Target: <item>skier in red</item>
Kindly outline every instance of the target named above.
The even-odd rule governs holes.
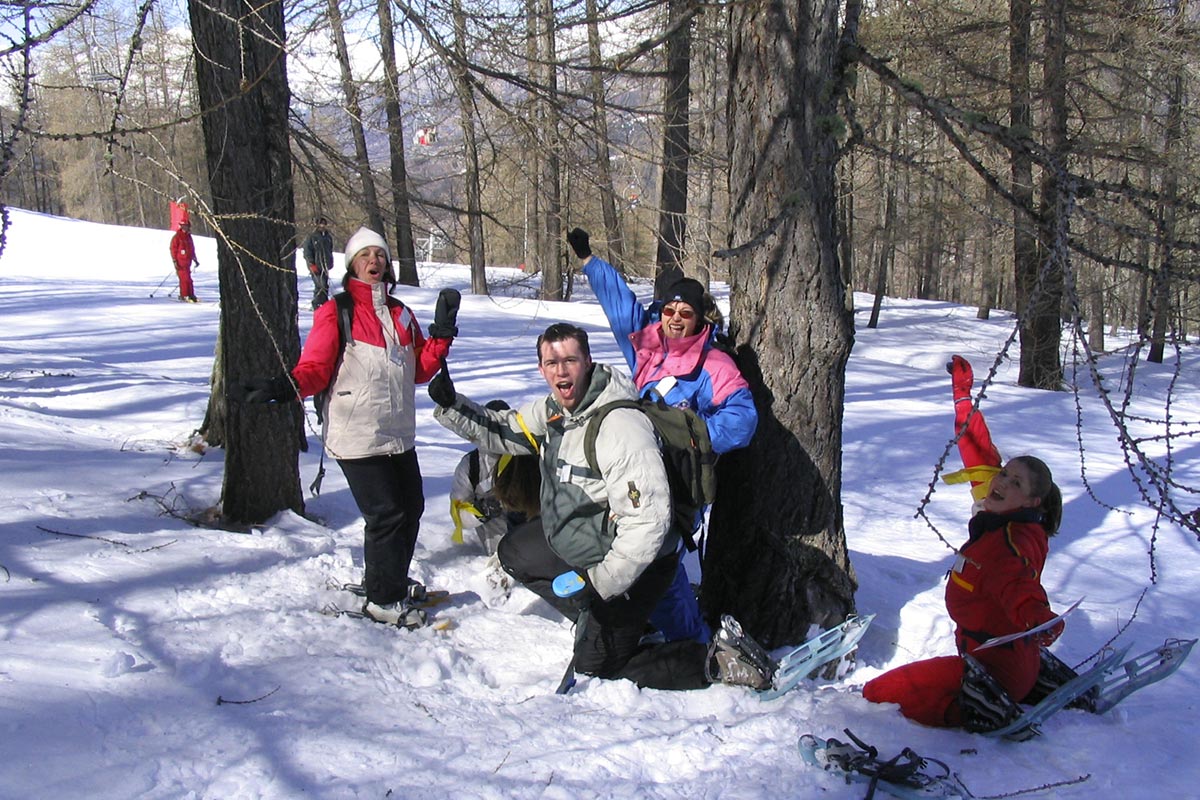
[[[1058,530],[1063,500],[1046,464],[1031,456],[1020,456],[1003,464],[981,412],[971,413],[972,368],[966,360],[956,355],[947,367],[952,377],[958,445],[965,469],[944,478],[949,483],[971,481],[976,502],[967,543],[960,548],[946,587],[946,606],[957,627],[955,637],[959,655],[929,659],[894,669],[865,684],[863,694],[868,701],[897,703],[905,716],[928,726],[965,727],[970,730],[996,729],[1020,712],[1015,704],[1028,696],[1038,678],[1041,646],[1049,646],[1063,631],[1062,621],[1049,630],[984,650],[976,649],[990,638],[1026,631],[1054,618],[1040,578],[1048,551],[1048,538]],[[981,666],[985,675],[974,675],[968,657]]]
[[[194,289],[191,277],[191,268],[193,264],[199,267],[199,262],[195,255],[194,245],[190,232],[190,222],[185,220],[180,223],[179,228],[172,238],[170,244],[170,251],[172,260],[179,279],[179,299],[186,302],[199,303],[194,294]]]

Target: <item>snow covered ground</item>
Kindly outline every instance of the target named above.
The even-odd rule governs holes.
[[[487,583],[478,545],[452,545],[447,496],[452,471],[467,447],[433,421],[430,400],[419,390],[418,443],[427,500],[414,576],[454,594],[439,616],[457,621],[455,630],[407,632],[318,612],[323,605],[352,599],[326,587],[326,579],[357,580],[361,566],[361,521],[337,466],[328,470],[321,496],[306,498],[309,519],[286,512],[248,534],[192,527],[169,513],[203,511],[220,499],[222,452],[198,453],[186,446],[204,416],[218,315],[214,242],[198,237],[197,306],[169,299],[168,232],[104,226],[16,211],[0,268],[0,798],[490,798],[861,797],[864,790],[801,763],[795,744],[802,733],[845,739],[845,727],[890,757],[906,746],[948,763],[976,795],[987,796],[1090,777],[1046,792],[1060,798],[1196,797],[1199,658],[1104,716],[1065,711],[1047,723],[1042,738],[1018,744],[916,726],[891,707],[866,704],[854,689],[889,667],[954,650],[941,594],[952,551],[915,515],[951,433],[950,386],[942,365],[954,351],[969,357],[983,376],[1012,328],[1009,314],[978,322],[973,309],[937,302],[887,300],[879,329],[867,331],[861,311],[846,392],[843,502],[862,611],[879,614],[861,647],[859,667],[841,683],[809,684],[769,704],[744,689],[720,686],[689,694],[638,690],[629,683],[585,679],[566,697],[553,694],[573,641],[570,626],[522,588],[505,600]],[[1044,582],[1057,608],[1086,596],[1054,650],[1071,665],[1085,660],[1128,623],[1119,641],[1141,652],[1173,636],[1199,636],[1200,548],[1189,533],[1164,525],[1150,549],[1154,514],[1142,505],[1097,400],[1084,397],[1082,437],[1093,500],[1080,477],[1074,397],[1017,388],[1015,364],[1005,361],[983,407],[1005,455],[1033,452],[1051,463],[1066,500],[1064,531],[1053,540]],[[571,318],[590,328],[597,360],[620,363],[600,310],[583,283],[571,307],[535,301],[519,284],[489,298],[465,295],[451,361],[458,390],[476,398],[517,401],[546,393],[534,365],[534,338],[549,322]],[[463,266],[424,265],[421,288],[396,291],[428,324],[439,288],[470,286]],[[926,511],[950,543],[963,541],[969,509],[965,488],[941,486]],[[1190,346],[1174,386],[1172,416],[1175,422],[1200,420],[1200,351]],[[1173,365],[1139,365],[1133,411],[1161,418]],[[1200,443],[1177,443],[1173,463],[1187,485],[1200,485]],[[305,487],[315,475],[319,445],[314,435],[300,465]],[[1106,362],[1114,390],[1123,353]],[[519,272],[495,270],[495,283],[520,281]],[[307,310],[310,284],[302,277],[300,306]]]

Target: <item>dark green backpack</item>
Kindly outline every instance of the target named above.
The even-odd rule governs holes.
[[[612,401],[599,408],[589,421],[584,440],[585,455],[589,467],[596,475],[600,473],[596,458],[596,439],[602,422],[610,411],[620,408],[635,408],[645,414],[651,422],[658,437],[670,488],[674,525],[682,534],[690,550],[697,549],[693,534],[700,511],[714,500],[716,487],[715,464],[716,458],[706,424],[691,410],[668,406],[661,399],[641,398]]]
[[[333,299],[337,305],[337,313],[339,336],[339,360],[347,344],[355,342],[352,335],[353,311],[353,297],[347,290],[334,295]],[[323,424],[324,405],[328,396],[329,387],[322,391],[313,395],[313,401],[318,424]]]

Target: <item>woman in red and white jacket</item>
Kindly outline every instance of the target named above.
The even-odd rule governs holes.
[[[1051,644],[1062,632],[1062,622],[1049,630],[981,651],[976,648],[990,638],[1027,631],[1055,617],[1040,579],[1048,552],[1048,538],[1058,531],[1063,500],[1048,467],[1034,456],[1019,456],[1003,464],[981,412],[970,413],[973,376],[970,363],[956,355],[947,367],[952,377],[958,445],[965,469],[944,478],[949,483],[971,481],[976,511],[969,524],[969,539],[959,550],[945,592],[947,608],[957,627],[955,637],[959,655],[925,660],[894,669],[864,685],[863,696],[872,702],[896,702],[905,716],[930,726],[977,726],[969,714],[965,718],[960,696],[964,677],[964,654],[974,658],[1014,702],[1024,700],[1036,683],[1040,666],[1039,646]]]
[[[424,588],[408,577],[424,506],[422,479],[415,449],[415,384],[427,382],[437,373],[457,332],[456,320],[460,297],[456,289],[443,290],[438,299],[429,339],[423,336],[413,311],[388,293],[394,283],[389,246],[380,234],[362,227],[347,241],[344,289],[353,299],[351,338],[342,346],[337,301],[331,299],[315,310],[313,324],[299,360],[288,376],[245,384],[248,402],[284,402],[325,392],[323,434],[326,452],[338,462],[364,520],[364,612],[382,622],[417,628],[425,623],[425,613],[409,600],[418,599]]]

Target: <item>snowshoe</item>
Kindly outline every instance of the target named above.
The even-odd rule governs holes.
[[[720,626],[710,643],[706,665],[706,676],[710,682],[720,682],[732,685],[741,685],[760,690],[770,688],[778,665],[760,645],[746,634],[738,622],[731,615],[722,615]]]
[[[1054,690],[1044,699],[1031,708],[1026,710],[1014,721],[991,730],[978,730],[982,735],[1020,741],[1030,738],[1038,733],[1037,726],[1103,681],[1120,663],[1129,648],[1124,648],[1113,652],[1101,660],[1091,669],[1080,674]]]
[[[822,632],[780,658],[772,688],[763,692],[760,696],[763,701],[777,698],[826,665],[831,664],[848,655],[856,648],[875,616],[851,616],[840,625]]]
[[[1168,639],[1161,648],[1146,652],[1124,663],[1109,674],[1095,687],[1095,697],[1090,709],[1096,713],[1107,712],[1135,691],[1165,678],[1176,671],[1187,657],[1197,640]]]
[[[946,764],[938,760],[922,757],[909,748],[904,748],[896,757],[882,761],[876,748],[866,744],[845,729],[853,744],[845,743],[832,738],[825,740],[807,733],[799,738],[799,747],[802,757],[806,763],[843,776],[847,783],[860,782],[868,784],[866,798],[872,798],[877,790],[899,798],[932,798],[936,797],[967,798],[973,796]]]
[[[963,728],[971,732],[989,732],[1010,726],[1022,717],[1022,709],[974,657],[963,654],[964,672],[959,697]],[[1022,728],[1025,739],[1039,734],[1035,727]]]
[[[1037,680],[1033,688],[1022,702],[1028,705],[1035,705],[1046,699],[1051,693],[1078,676],[1077,672],[1043,646],[1040,650],[1040,666]],[[1067,708],[1095,711],[1095,706],[1099,691],[1098,687],[1094,686],[1067,704]]]
[[[412,630],[423,627],[428,624],[428,616],[424,609],[418,607],[405,600],[387,604],[377,604],[369,601],[364,603],[362,607],[363,614],[377,622],[385,623]]]

